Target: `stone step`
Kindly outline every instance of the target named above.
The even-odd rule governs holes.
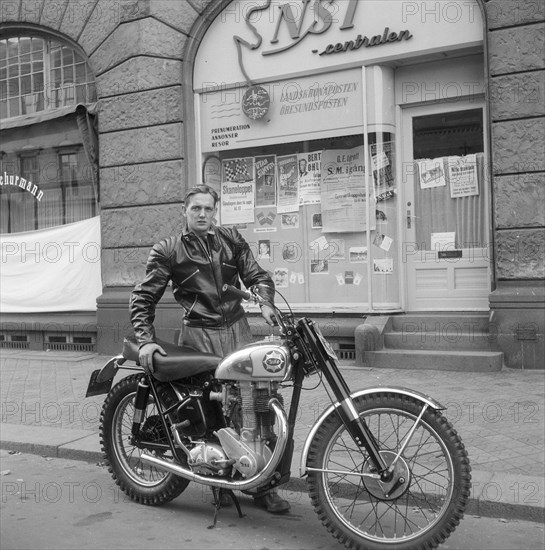
[[[428,332],[453,333],[459,332],[476,333],[488,333],[489,327],[489,319],[488,314],[468,312],[458,313],[444,313],[436,314],[432,312],[426,313],[395,315],[391,315],[391,324],[392,330],[409,333]]]
[[[463,332],[455,331],[439,331],[429,332],[407,332],[397,331],[384,333],[384,348],[395,349],[428,350],[450,350],[454,351],[458,350],[493,351],[496,340],[494,336],[482,331]]]
[[[503,362],[503,353],[499,352],[473,351],[453,351],[384,349],[380,351],[365,351],[363,358],[364,366],[376,368],[389,368],[431,370],[479,372],[490,372],[502,370]]]

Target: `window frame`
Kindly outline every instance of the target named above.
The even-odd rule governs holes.
[[[80,103],[91,103],[96,101],[96,87],[94,74],[83,51],[76,45],[57,36],[24,29],[18,29],[0,40],[5,41],[6,53],[5,58],[0,56],[0,71],[5,70],[5,77],[0,75],[0,104],[2,108],[0,112],[0,118],[4,121],[42,112],[52,111]],[[32,42],[28,53],[21,53],[21,39],[42,40],[43,48],[36,50],[42,53],[41,61],[42,69],[36,73],[32,72],[33,58]],[[67,97],[62,90],[67,90],[67,85],[64,81],[64,71],[70,67],[72,72],[71,88],[73,92],[72,97]],[[17,39],[17,56],[9,56],[9,41]],[[22,73],[22,65],[27,62],[21,57],[29,55],[30,71],[27,75]],[[41,87],[35,90],[32,83],[37,74],[43,75]],[[59,67],[54,67],[53,58],[55,49],[60,52],[61,63]],[[72,59],[71,63],[65,66],[63,60],[65,50],[70,50]],[[85,69],[83,80],[79,81],[76,69],[80,65],[84,65]],[[30,80],[30,90],[22,90],[21,81],[28,76]],[[10,88],[10,82],[17,79],[17,93],[11,95]],[[54,70],[60,71],[61,77],[60,84],[56,85],[53,75]],[[36,96],[31,108],[25,107],[25,98]],[[12,114],[10,104],[17,99],[17,114]],[[9,75],[9,69],[17,66],[17,75]],[[8,60],[17,57],[17,64],[8,66]],[[78,98],[78,90],[83,87],[83,98]],[[36,108],[36,104],[42,103],[42,108]],[[59,99],[59,93],[64,96]]]

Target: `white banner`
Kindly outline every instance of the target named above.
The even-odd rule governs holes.
[[[100,216],[78,222],[35,231],[0,235],[1,254],[0,301],[0,308],[3,313],[21,313],[75,311],[96,311],[96,298],[102,294],[101,264]]]

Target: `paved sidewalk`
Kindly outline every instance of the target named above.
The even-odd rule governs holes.
[[[491,373],[471,372],[412,371],[399,369],[373,369],[359,368],[346,363],[341,370],[352,390],[368,387],[391,385],[407,387],[430,395],[447,407],[446,415],[458,431],[467,447],[472,467],[473,489],[468,513],[493,516],[544,521],[545,433],[545,371],[503,370]],[[104,396],[84,398],[90,373],[110,358],[89,353],[65,352],[36,352],[1,349],[0,354],[0,448],[44,455],[98,462],[102,460],[98,438],[99,417]],[[299,478],[299,460],[305,437],[318,416],[331,402],[321,386],[313,391],[303,392],[299,421],[295,433],[295,449],[292,471],[294,489],[303,487]],[[310,389],[316,385],[318,378],[312,376],[305,384]]]

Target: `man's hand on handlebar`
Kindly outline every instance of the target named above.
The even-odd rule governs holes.
[[[279,324],[273,307],[264,301],[254,289],[252,292],[241,290],[229,284],[223,284],[223,292],[238,296],[245,300],[249,300],[253,299],[254,302],[259,304],[261,308],[261,314],[269,326],[276,326]]]
[[[153,358],[154,353],[157,352],[165,357],[167,354],[164,350],[159,344],[151,342],[143,345],[139,351],[139,362],[142,367],[151,373],[155,372],[154,371]]]
[[[271,306],[267,304],[263,304],[261,307],[261,313],[263,318],[264,318],[268,325],[273,326],[279,325],[278,324],[274,310]]]

